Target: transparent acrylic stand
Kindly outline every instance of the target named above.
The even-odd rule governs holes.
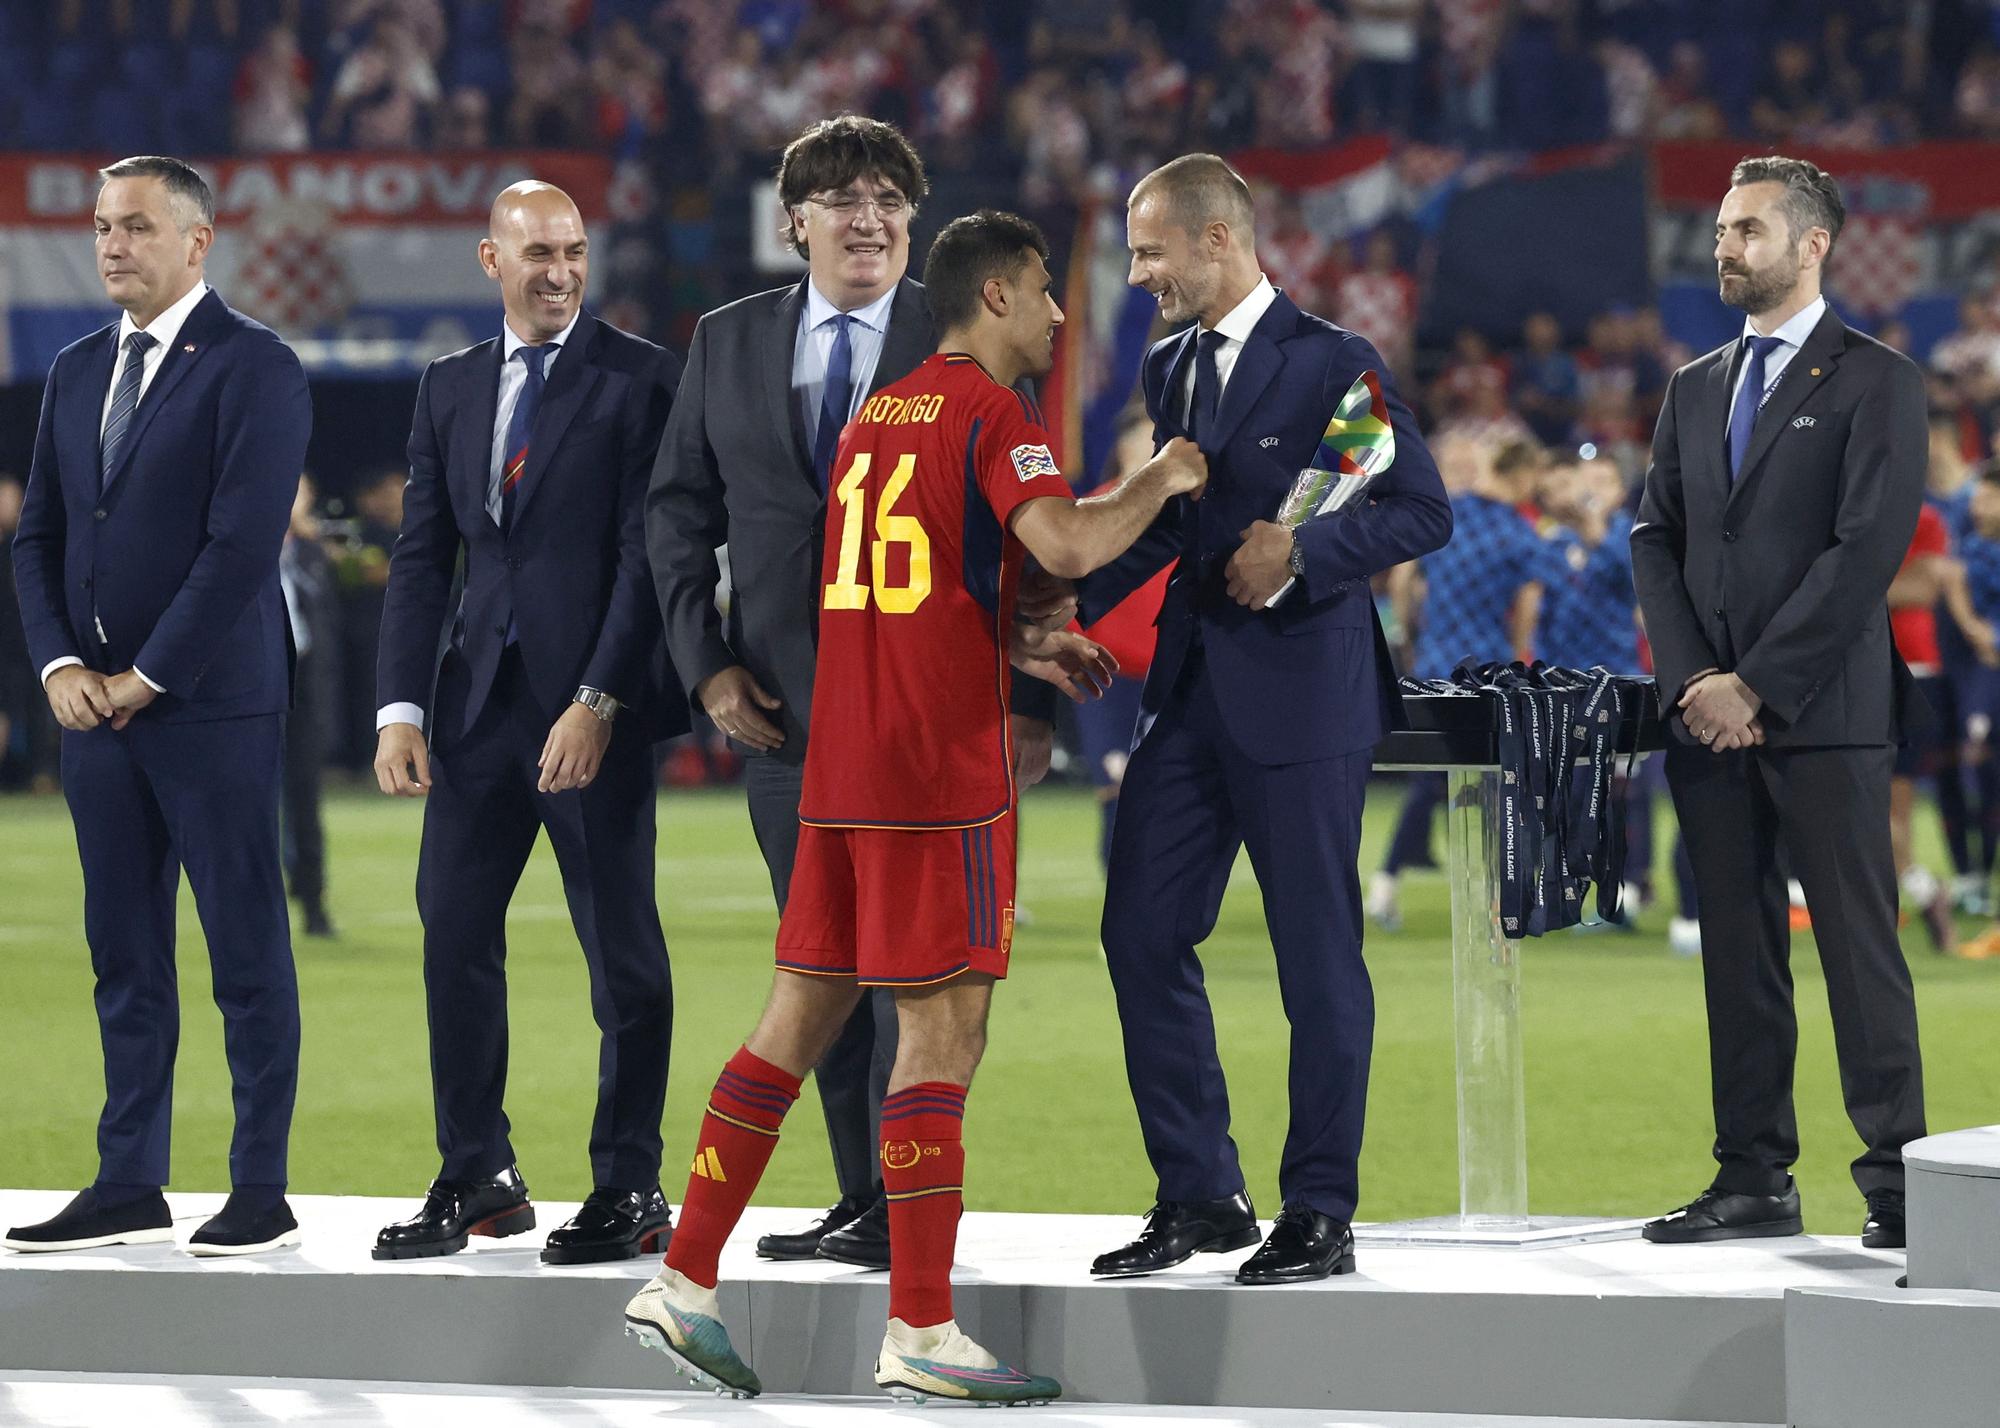
[[[1500,773],[1494,766],[1445,766],[1448,785],[1446,824],[1451,904],[1460,1191],[1459,1215],[1355,1226],[1356,1238],[1381,1243],[1537,1248],[1634,1237],[1643,1222],[1529,1215],[1523,1046],[1520,1025],[1520,941],[1503,935],[1499,911],[1501,842]]]

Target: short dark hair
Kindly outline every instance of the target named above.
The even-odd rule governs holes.
[[[1735,166],[1731,176],[1732,187],[1767,182],[1782,184],[1784,191],[1779,204],[1787,222],[1790,240],[1797,243],[1811,227],[1825,228],[1829,235],[1829,253],[1844,225],[1846,210],[1839,186],[1832,176],[1810,161],[1775,155],[1746,157]]]
[[[1198,234],[1211,222],[1222,221],[1247,238],[1254,230],[1254,203],[1250,188],[1238,172],[1221,157],[1205,152],[1178,157],[1146,174],[1133,188],[1128,198],[1128,207],[1150,193],[1158,192],[1170,218],[1187,233]]]
[[[812,194],[843,189],[870,175],[900,191],[914,209],[930,192],[922,160],[906,137],[893,124],[853,114],[844,114],[812,124],[785,147],[776,174],[779,198],[787,214],[786,234],[801,257],[809,253],[802,232],[789,215]]]
[[[985,209],[949,222],[939,232],[928,253],[923,274],[925,293],[936,327],[942,333],[968,324],[978,315],[984,283],[993,278],[1014,279],[1033,253],[1047,262],[1051,251],[1037,224],[1014,213]]]
[[[176,211],[176,223],[184,232],[199,224],[213,226],[215,219],[215,201],[211,188],[194,167],[182,160],[168,156],[146,155],[125,158],[99,170],[100,179],[107,181],[116,178],[157,178],[162,180],[172,205]]]

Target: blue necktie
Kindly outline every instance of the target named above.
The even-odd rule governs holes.
[[[1739,387],[1731,414],[1728,435],[1731,480],[1733,484],[1739,474],[1751,441],[1757,416],[1764,398],[1766,387],[1766,359],[1782,342],[1781,337],[1753,337],[1747,339],[1749,351],[1744,378]]]
[[[815,472],[822,492],[828,487],[831,466],[836,454],[840,432],[846,423],[852,398],[852,348],[849,331],[853,318],[845,313],[834,318],[836,333],[829,357],[813,456]]]
[[[555,343],[545,346],[524,346],[516,350],[526,369],[526,377],[508,424],[502,472],[502,529],[511,529],[518,500],[519,488],[527,466],[529,442],[544,387],[544,364]]]
[[[133,331],[125,341],[126,358],[107,416],[101,439],[100,490],[114,468],[131,425],[141,393],[145,353],[155,344],[155,339],[143,331]]]

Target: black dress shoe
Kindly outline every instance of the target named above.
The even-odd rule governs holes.
[[[861,1214],[839,1229],[825,1234],[818,1243],[815,1257],[867,1269],[887,1271],[890,1267],[890,1241],[888,1207],[886,1197],[877,1197]]]
[[[535,1217],[526,1185],[512,1165],[494,1177],[476,1180],[434,1180],[418,1213],[410,1219],[387,1226],[380,1231],[372,1253],[375,1259],[382,1260],[443,1256],[463,1249],[472,1235],[498,1238],[522,1233],[535,1227]]]
[[[93,1186],[80,1192],[55,1216],[36,1224],[10,1229],[2,1242],[8,1249],[30,1253],[85,1249],[116,1245],[172,1241],[172,1219],[164,1198],[157,1189],[133,1196],[113,1196]]]
[[[1313,1281],[1355,1271],[1354,1241],[1349,1223],[1324,1214],[1304,1205],[1285,1205],[1263,1244],[1238,1270],[1236,1277],[1238,1283],[1260,1285]]]
[[[827,1235],[843,1228],[857,1219],[880,1197],[876,1194],[843,1196],[821,1219],[805,1230],[789,1234],[766,1234],[756,1241],[756,1254],[767,1259],[785,1261],[813,1259],[822,1239]]]
[[[1862,1233],[1863,1247],[1882,1249],[1905,1249],[1907,1245],[1904,1193],[1899,1190],[1884,1188],[1868,1192],[1866,1196],[1867,1214]]]
[[[1775,1195],[1740,1194],[1711,1186],[1689,1204],[1644,1225],[1642,1237],[1653,1243],[1672,1244],[1698,1243],[1740,1238],[1796,1236],[1803,1233],[1800,1199],[1796,1183],[1789,1180],[1785,1192]]]
[[[1095,1258],[1090,1271],[1096,1276],[1121,1277],[1146,1274],[1182,1264],[1198,1252],[1229,1252],[1258,1243],[1260,1235],[1255,1213],[1246,1192],[1201,1202],[1158,1201],[1147,1214],[1144,1229],[1135,1241]]]
[[[572,1218],[548,1234],[540,1259],[547,1264],[579,1264],[620,1260],[662,1252],[672,1233],[671,1211],[658,1185],[643,1191],[629,1191],[597,1186]]]
[[[233,1192],[221,1210],[193,1233],[186,1250],[191,1256],[206,1257],[247,1255],[300,1244],[300,1229],[284,1198]]]

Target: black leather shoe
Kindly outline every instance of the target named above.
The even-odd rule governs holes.
[[[622,1260],[663,1251],[672,1233],[671,1211],[658,1185],[643,1191],[630,1191],[597,1186],[573,1217],[549,1233],[540,1259],[547,1264],[578,1264]]]
[[[1261,1285],[1312,1281],[1355,1271],[1354,1241],[1349,1223],[1324,1214],[1304,1205],[1285,1205],[1261,1247],[1240,1267],[1235,1278],[1240,1284]]]
[[[1229,1252],[1258,1243],[1260,1235],[1255,1213],[1245,1191],[1231,1196],[1199,1202],[1160,1201],[1147,1214],[1144,1229],[1134,1242],[1095,1258],[1090,1270],[1093,1275],[1108,1277],[1142,1275],[1182,1264],[1198,1252]]]
[[[887,1271],[890,1267],[890,1241],[887,1198],[877,1196],[863,1212],[841,1228],[823,1235],[817,1247],[814,1257],[867,1269]]]
[[[382,1260],[443,1256],[464,1249],[471,1235],[499,1238],[522,1233],[535,1227],[535,1216],[527,1188],[516,1168],[511,1166],[493,1177],[477,1180],[434,1180],[418,1213],[410,1219],[387,1226],[380,1231],[372,1253],[375,1259]]]
[[[266,1195],[248,1195],[233,1191],[221,1210],[192,1234],[186,1252],[199,1257],[249,1255],[301,1243],[300,1227],[282,1196],[273,1201]]]
[[[1862,1233],[1863,1247],[1882,1249],[1903,1249],[1907,1247],[1904,1193],[1899,1190],[1884,1188],[1868,1192],[1866,1196],[1867,1214]]]
[[[759,1238],[756,1244],[757,1255],[768,1259],[784,1261],[813,1259],[822,1239],[827,1235],[843,1228],[864,1214],[879,1196],[872,1194],[857,1196],[844,1196],[819,1220],[805,1230],[789,1234],[768,1234]]]
[[[1796,1183],[1788,1180],[1786,1191],[1777,1195],[1743,1195],[1711,1186],[1689,1204],[1645,1225],[1642,1234],[1647,1241],[1665,1244],[1688,1244],[1743,1238],[1796,1236],[1803,1233],[1800,1199]]]
[[[167,1242],[173,1239],[171,1215],[163,1196],[157,1190],[131,1198],[112,1198],[93,1186],[78,1193],[59,1213],[44,1222],[8,1230],[3,1243],[7,1249],[31,1253],[86,1249],[113,1245]]]

